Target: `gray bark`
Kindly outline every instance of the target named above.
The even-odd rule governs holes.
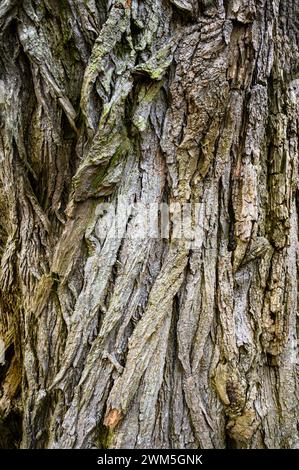
[[[0,246],[1,266],[0,333],[5,340],[6,362],[0,369],[0,447],[51,448],[299,448],[298,415],[298,328],[297,305],[298,279],[298,190],[299,4],[297,0],[108,0],[5,0],[0,3]],[[172,224],[168,240],[156,238],[131,239],[139,223],[134,213],[126,220],[123,237],[109,237],[109,225],[105,241],[97,238],[97,229],[106,224],[101,205],[106,201],[116,206],[121,198],[129,203],[187,203],[200,205],[200,244],[195,248],[174,236]]]

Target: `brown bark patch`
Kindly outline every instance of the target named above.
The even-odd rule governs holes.
[[[114,430],[122,419],[123,417],[122,412],[116,409],[111,409],[108,413],[104,420],[104,425],[109,428],[109,429]]]

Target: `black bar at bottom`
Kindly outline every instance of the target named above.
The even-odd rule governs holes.
[[[94,449],[90,450],[0,450],[0,469],[9,467],[18,468],[26,467],[33,468],[59,468],[72,466],[82,468],[86,470],[94,468],[107,468],[112,467],[133,469],[141,466],[155,466],[160,465],[172,466],[177,465],[197,468],[211,466],[221,466],[268,465],[272,463],[276,465],[291,463],[291,459],[298,458],[298,450],[177,450],[152,450],[148,449],[140,450],[133,449],[101,450]]]

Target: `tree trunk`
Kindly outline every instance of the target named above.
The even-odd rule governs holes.
[[[4,0],[0,6],[0,150],[1,154],[0,223],[1,289],[0,326],[5,345],[5,364],[0,367],[0,447],[51,448],[299,448],[298,321],[297,317],[298,193],[299,2],[295,0],[34,0]],[[170,207],[169,233],[142,233],[143,227],[136,207]],[[115,235],[108,208],[117,210],[121,202],[130,210],[121,212],[121,229]],[[178,224],[182,208],[190,208],[191,236]]]

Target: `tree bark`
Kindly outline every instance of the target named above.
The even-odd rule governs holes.
[[[4,0],[0,6],[0,246],[1,266],[0,335],[4,338],[6,362],[0,368],[0,447],[47,448],[299,448],[298,318],[297,313],[298,273],[298,190],[299,4],[297,0],[58,0]],[[116,208],[121,200],[128,204],[187,204],[192,208],[191,222],[197,231],[197,244],[176,236],[173,220],[167,237],[133,237],[139,225],[137,213],[127,213],[121,236],[111,237],[103,203]]]

